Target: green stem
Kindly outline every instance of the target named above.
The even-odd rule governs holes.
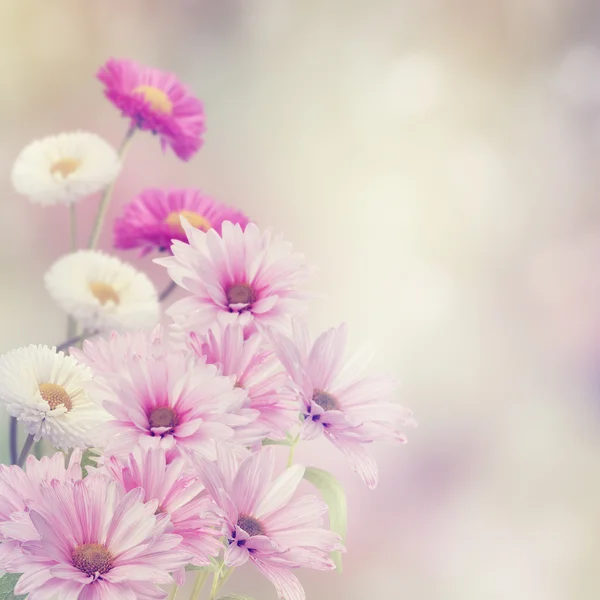
[[[16,464],[21,468],[25,462],[25,461],[31,450],[34,443],[34,435],[29,435],[26,440],[24,444]]]
[[[162,302],[178,287],[176,282],[175,281],[171,281],[163,290],[160,294],[159,297],[159,301]]]
[[[177,594],[179,587],[177,584],[174,584],[172,589],[171,592],[170,592],[167,600],[174,600]]]
[[[18,446],[18,425],[17,418],[10,416],[10,429],[9,433],[10,445],[10,450],[11,466],[17,463],[18,456],[17,452],[18,452],[17,444]]]
[[[209,575],[209,571],[203,570],[198,572],[195,581],[190,598],[190,600],[199,600],[201,592],[207,579]]]
[[[98,242],[104,220],[116,181],[116,178],[106,187],[100,201],[98,211],[90,239],[89,244],[89,249],[95,249]],[[136,126],[132,126],[127,132],[118,152],[118,155],[122,163],[130,144],[131,140],[136,130]]]
[[[296,446],[298,445],[300,437],[298,434],[295,439],[291,442],[290,447],[290,451],[288,459],[287,466],[288,468],[292,466],[293,464],[295,454]]]
[[[214,600],[216,599],[216,595],[219,589],[219,583],[221,571],[220,568],[214,575],[209,600]]]

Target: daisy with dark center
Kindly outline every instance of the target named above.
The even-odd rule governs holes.
[[[305,600],[304,590],[292,570],[303,567],[327,571],[335,567],[329,556],[330,552],[343,549],[338,535],[322,527],[322,519],[327,510],[326,505],[315,497],[309,496],[292,499],[304,473],[304,468],[298,465],[290,467],[273,482],[274,460],[273,449],[269,447],[254,453],[239,464],[235,458],[220,451],[217,464],[198,458],[194,460],[202,481],[215,502],[224,511],[226,522],[223,533],[227,536],[228,544],[225,553],[225,566],[239,567],[249,560],[273,583],[280,597],[285,600]]]
[[[294,320],[292,339],[276,334],[272,338],[277,355],[295,383],[303,408],[304,420],[302,432],[303,438],[310,439],[322,434],[346,455],[352,467],[370,488],[375,488],[378,478],[377,465],[369,450],[370,444],[377,441],[402,442],[407,441],[400,428],[416,425],[410,411],[388,400],[389,396],[397,387],[397,381],[384,377],[362,376],[369,359],[360,352],[344,364],[344,354],[347,336],[345,324],[326,331],[311,344],[306,325]]]
[[[300,406],[290,379],[272,350],[265,347],[265,340],[261,334],[254,333],[246,337],[241,325],[234,324],[221,327],[212,328],[205,337],[190,333],[190,345],[199,357],[204,357],[207,362],[218,366],[220,374],[235,377],[237,387],[244,389],[248,393],[245,407],[259,411],[259,416],[254,422],[236,429],[236,440],[246,445],[251,445],[267,437],[273,439],[282,439],[297,424]]]
[[[224,324],[234,323],[255,328],[287,329],[290,317],[304,311],[309,296],[298,289],[308,278],[309,270],[302,255],[293,253],[291,246],[280,237],[273,238],[270,232],[261,232],[252,222],[244,228],[224,221],[220,237],[215,231],[202,232],[183,221],[188,243],[175,240],[171,249],[174,256],[154,261],[167,267],[170,277],[181,287],[189,292],[190,296],[174,303],[167,312],[173,318],[177,327],[195,331],[200,334],[205,333],[216,321]]]
[[[181,223],[182,216],[193,227],[202,231],[213,229],[220,234],[222,223],[227,220],[245,227],[249,221],[243,213],[220,203],[204,195],[200,191],[193,189],[177,189],[171,190],[147,189],[125,206],[123,216],[115,220],[114,231],[114,247],[121,249],[141,248],[143,255],[153,250],[169,251],[173,239],[184,241],[188,240]]]
[[[248,424],[257,418],[258,412],[248,409],[241,414],[245,398],[245,392],[235,387],[231,378],[219,376],[216,367],[207,364],[189,352],[169,351],[144,352],[136,356],[131,356],[121,368],[110,377],[103,378],[101,399],[105,408],[113,417],[106,425],[108,453],[126,458],[135,444],[141,444],[144,448],[153,447],[185,456],[192,450],[214,459],[217,443],[234,436],[233,426]]]
[[[202,135],[205,129],[204,122],[204,110],[200,101],[172,74],[138,64],[130,60],[110,59],[98,72],[97,77],[105,86],[104,95],[120,110],[122,115],[130,119],[131,127],[149,131],[160,137],[162,148],[169,146],[180,159],[188,161],[202,146]]]
[[[56,448],[93,447],[102,441],[101,426],[110,417],[92,398],[94,394],[92,372],[73,358],[46,346],[31,345],[11,351],[0,357],[0,402],[4,403],[10,415],[22,423],[25,429],[36,441],[46,437]]]
[[[181,536],[166,532],[171,529],[169,517],[163,513],[156,514],[158,503],[155,499],[144,503],[144,490],[139,488],[125,493],[117,483],[100,474],[93,474],[82,480],[74,481],[49,480],[41,484],[39,496],[26,502],[30,523],[13,522],[12,531],[17,536],[22,528],[21,538],[34,532],[34,538],[21,544],[22,554],[8,565],[9,572],[23,573],[15,588],[15,595],[28,594],[28,600],[46,600],[50,598],[64,598],[98,600],[134,598],[138,600],[155,600],[166,596],[159,586],[173,582],[171,573],[182,569],[192,557],[181,547]]]

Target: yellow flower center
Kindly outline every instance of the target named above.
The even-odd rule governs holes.
[[[104,545],[95,543],[86,543],[78,546],[73,549],[71,554],[73,565],[81,571],[90,576],[98,574],[102,575],[110,571],[113,565],[113,557]]]
[[[189,222],[192,227],[199,229],[203,231],[208,231],[211,227],[210,222],[204,217],[195,212],[186,210],[171,212],[166,218],[164,222],[172,228],[183,234],[184,232],[183,228],[181,224],[180,217],[182,216]]]
[[[58,173],[63,179],[66,178],[76,171],[81,165],[81,161],[75,158],[69,157],[63,157],[51,165],[50,170],[51,174],[54,175]]]
[[[112,286],[106,283],[99,281],[92,281],[89,285],[90,290],[93,295],[101,304],[101,305],[105,305],[108,301],[112,301],[113,303],[118,305],[120,301],[118,294]]]
[[[64,387],[53,383],[43,383],[39,385],[39,391],[42,397],[48,404],[52,410],[63,404],[69,412],[72,408],[72,402]]]
[[[147,85],[141,85],[136,87],[133,91],[134,94],[138,94],[143,96],[145,100],[149,103],[152,110],[165,114],[171,114],[173,106],[171,100],[165,92],[155,87]]]

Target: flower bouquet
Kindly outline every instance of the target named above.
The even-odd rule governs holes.
[[[49,266],[44,279],[49,294],[68,315],[66,341],[54,347],[30,344],[0,356],[0,400],[10,415],[10,465],[0,465],[0,597],[36,600],[124,600],[249,598],[253,595],[223,595],[222,587],[236,569],[249,562],[269,580],[282,600],[304,600],[304,590],[294,571],[299,568],[330,570],[340,566],[346,527],[345,493],[335,477],[317,466],[296,464],[293,453],[298,444],[323,435],[345,458],[368,487],[375,488],[379,474],[369,446],[376,441],[404,442],[402,427],[415,425],[410,412],[389,400],[396,381],[363,374],[369,358],[363,351],[345,361],[346,326],[334,327],[312,340],[303,319],[310,296],[302,287],[311,273],[303,258],[283,238],[261,229],[241,212],[192,189],[145,189],[127,205],[113,227],[114,248],[162,254],[154,261],[165,268],[172,282],[160,295],[146,274],[97,248],[114,185],[133,141],[150,133],[185,162],[201,148],[204,125],[203,105],[175,76],[125,60],[110,59],[97,73],[106,97],[129,122],[118,152],[96,134],[78,131],[36,141],[22,151],[13,166],[12,181],[16,191],[41,205],[63,204],[71,214],[71,251]],[[76,203],[96,192],[101,194],[96,218],[85,249],[77,246]],[[176,288],[185,295],[164,311],[170,321],[164,330],[159,324],[161,307]],[[303,479],[314,485],[314,494],[300,496],[295,492]]]

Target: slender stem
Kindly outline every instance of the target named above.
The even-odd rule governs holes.
[[[11,465],[15,465],[17,462],[18,426],[18,423],[16,417],[10,417],[10,455]]]
[[[71,202],[69,209],[70,233],[70,251],[75,252],[77,248],[77,223],[75,202]],[[70,315],[67,322],[67,338],[71,338],[77,334],[77,321]]]
[[[106,187],[101,199],[89,243],[89,248],[94,249],[98,242],[104,220],[112,194],[116,180],[115,179]],[[121,145],[118,152],[119,157],[122,162],[130,145],[131,140],[136,130],[135,126],[129,128]]]
[[[93,335],[98,332],[84,332],[84,333],[69,339],[62,343],[56,347],[56,352],[67,350],[71,346]]]
[[[179,587],[177,584],[173,584],[173,587],[170,593],[167,600],[174,600],[177,594]]]
[[[160,294],[159,297],[159,301],[161,302],[163,301],[178,287],[175,281],[171,281],[163,290]]]
[[[26,459],[29,454],[34,443],[34,435],[29,435],[26,440],[24,444],[16,464],[21,467],[22,467]]]
[[[300,436],[298,435],[290,444],[290,451],[288,459],[287,466],[288,468],[292,466],[293,464],[295,454],[296,446],[297,446],[299,442]]]
[[[213,581],[209,598],[209,600],[215,600],[216,596],[217,593],[220,586],[219,585],[220,575],[221,571],[219,570],[214,574]]]
[[[199,600],[201,592],[208,577],[210,571],[203,570],[198,572],[195,581],[194,586],[191,593],[190,600]]]

